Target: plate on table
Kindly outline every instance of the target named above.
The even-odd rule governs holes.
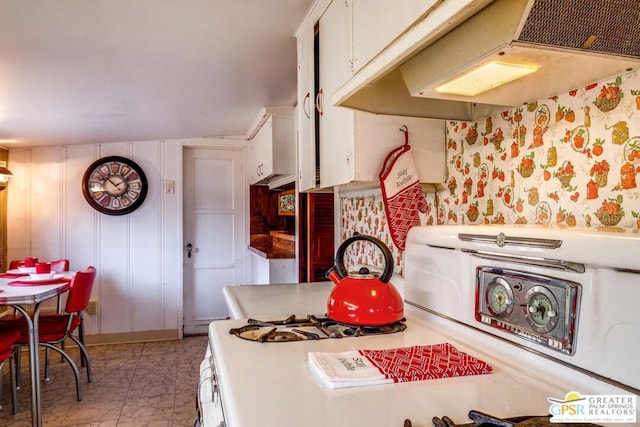
[[[30,278],[35,280],[42,279],[53,279],[54,277],[54,273],[52,272],[50,273],[31,273],[29,274]]]
[[[49,284],[58,284],[62,282],[65,277],[64,274],[54,274],[53,277],[43,278],[39,278],[35,279],[31,277],[26,277],[28,276],[18,278],[14,281],[9,283],[9,285],[14,284],[20,285],[20,284],[24,285]]]
[[[21,273],[25,273],[27,274],[36,272],[36,268],[34,267],[19,267],[17,270],[17,272]],[[9,270],[12,271],[16,271],[14,270]]]
[[[29,274],[30,273],[22,272],[18,269],[10,269],[6,271],[6,274],[11,275],[18,277],[23,276],[28,276]]]

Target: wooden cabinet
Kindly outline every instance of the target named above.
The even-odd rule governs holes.
[[[333,193],[311,192],[309,193],[300,193],[300,216],[298,233],[299,239],[298,255],[299,263],[298,277],[300,282],[326,281],[326,272],[333,266],[336,248],[334,243],[335,215],[334,217],[335,198]]]
[[[259,126],[254,136],[250,139],[248,151],[250,184],[268,184],[275,179],[280,180],[284,177],[289,176],[293,177],[295,173],[295,137],[293,111],[293,107],[277,107],[265,109],[260,114],[256,122]]]
[[[356,72],[372,59],[403,32],[430,11],[438,1],[434,0],[405,0],[393,3],[391,7],[388,0],[350,0],[352,7],[352,73]]]
[[[298,187],[300,191],[306,191],[316,186],[315,159],[315,110],[314,65],[313,51],[314,35],[314,26],[310,18],[304,21],[297,34],[297,103],[296,114],[298,157]]]
[[[333,107],[330,102],[333,91],[351,77],[351,70],[349,60],[351,56],[350,35],[351,6],[349,1],[318,1],[313,9],[303,22],[297,33],[298,73],[298,105],[302,106],[298,111],[298,178],[299,192],[334,186],[333,179],[321,178],[330,166],[331,159],[322,142],[331,140],[336,142],[332,149],[338,149],[340,153],[332,153],[342,157],[349,149],[341,144],[343,129],[349,127],[353,120],[353,113],[349,110]],[[329,173],[336,174],[330,169]]]
[[[334,90],[350,78],[351,74],[349,60],[351,56],[350,36],[351,26],[351,1],[330,1],[318,1],[297,32],[298,60],[298,104],[302,106],[298,112],[298,190],[305,191],[331,187],[348,179],[342,167],[335,168],[332,162],[336,159],[341,159],[351,155],[350,147],[343,142],[353,127],[353,111],[331,105],[331,97]]]
[[[321,12],[308,16],[298,32],[298,103],[303,106],[298,110],[298,144],[299,162],[298,181],[299,191],[323,188],[330,188],[355,182],[377,182],[379,170],[386,155],[391,149],[403,143],[403,135],[398,129],[404,124],[409,128],[411,145],[422,182],[435,183],[445,182],[445,121],[394,116],[378,115],[331,105],[332,94],[351,77],[352,51],[351,39],[353,14],[352,1],[342,1],[334,0]],[[427,5],[426,1],[412,1],[414,13]],[[366,21],[361,19],[359,25]]]
[[[268,117],[266,121],[256,135],[250,140],[249,146],[249,162],[250,184],[255,184],[265,177],[265,173],[270,174],[273,169],[272,156],[268,154],[272,150],[271,141],[266,141],[267,131],[271,132],[272,128],[272,118]]]
[[[355,111],[331,105],[331,99],[334,91],[351,77],[350,61],[351,55],[351,8],[349,2],[336,0],[331,3],[319,21],[319,77],[320,87],[318,96],[319,124],[320,186],[325,188],[346,183],[351,181],[353,160],[353,146],[352,139]]]
[[[316,57],[318,44],[317,31],[318,22],[331,0],[317,0],[312,8],[299,27],[296,33],[297,45],[297,103],[296,118],[298,145],[298,174],[297,179],[299,191],[306,191],[316,189],[320,185],[319,178],[319,142],[317,138],[317,127],[319,114],[316,108],[320,96],[319,78],[317,66],[318,62]]]
[[[458,0],[454,1],[428,0],[404,0],[389,6],[385,0],[350,0],[353,4],[352,21],[352,52],[353,76],[334,92],[332,99],[333,104],[371,112],[424,117],[440,117],[448,119],[471,115],[468,104],[463,103],[440,103],[435,106],[432,100],[411,96],[404,81],[399,66],[492,2],[494,0]],[[482,117],[485,112],[490,116],[490,109],[479,106],[474,106],[474,116]]]

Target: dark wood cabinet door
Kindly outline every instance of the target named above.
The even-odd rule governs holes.
[[[299,240],[300,246],[299,251],[300,255],[299,272],[300,282],[326,281],[325,273],[334,263],[335,246],[334,241],[334,193],[301,193],[300,208],[300,221]]]

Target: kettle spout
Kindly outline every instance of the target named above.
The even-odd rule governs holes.
[[[335,268],[333,267],[332,267],[325,273],[325,277],[332,281],[335,285],[338,285],[341,281],[342,279]]]

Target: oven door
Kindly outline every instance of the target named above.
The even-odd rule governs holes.
[[[193,426],[214,427],[225,427],[225,422],[215,368],[214,359],[209,347],[207,345],[207,351],[205,357],[200,366],[200,378],[197,393],[197,415]]]

